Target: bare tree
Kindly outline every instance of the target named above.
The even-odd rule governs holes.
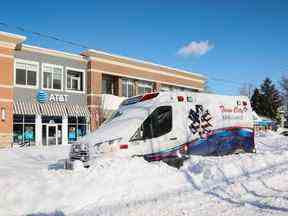
[[[245,96],[246,96],[250,99],[252,96],[253,92],[255,88],[253,84],[249,83],[245,83],[240,87],[239,91],[240,95]]]
[[[286,73],[285,75],[283,74],[280,81],[281,92],[282,98],[283,96],[284,105],[287,106],[288,102],[288,76]]]
[[[208,93],[214,94],[213,93],[213,92],[210,88],[208,84],[208,80],[206,80],[203,86],[203,92]]]

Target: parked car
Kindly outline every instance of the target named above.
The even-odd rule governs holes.
[[[288,136],[288,129],[286,128],[279,128],[277,131],[277,132],[279,135]]]

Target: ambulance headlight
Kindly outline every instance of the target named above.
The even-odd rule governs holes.
[[[98,146],[105,145],[103,144],[111,145],[115,144],[122,140],[122,138],[116,138],[108,140],[107,140],[95,143],[94,145],[95,147]]]
[[[70,151],[69,156],[71,160],[80,160],[84,162],[89,160],[90,156],[89,147],[87,143],[81,143],[77,142],[72,144],[71,147]]]
[[[78,143],[73,143],[71,147],[71,152],[75,152],[75,153],[84,151],[88,151],[89,150],[88,145],[87,143],[82,143],[76,142]]]
[[[118,143],[123,139],[121,138],[116,138],[108,140],[107,140],[94,144],[94,146],[97,150],[99,152],[108,152],[113,151],[113,147],[115,147],[117,143]]]
[[[81,143],[81,151],[88,151],[88,144],[86,143]]]

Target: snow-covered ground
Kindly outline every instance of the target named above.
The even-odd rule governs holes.
[[[69,146],[53,147],[46,148],[42,147],[34,147],[22,149],[12,149],[0,150],[0,215],[39,215],[43,216],[50,215],[158,215],[254,215],[288,215],[288,138],[281,136],[271,134],[263,136],[256,137],[257,154],[248,154],[232,155],[221,157],[192,157],[186,161],[183,167],[178,170],[161,162],[149,163],[139,158],[128,158],[108,155],[99,159],[91,168],[74,171],[64,170],[58,161],[68,156]]]

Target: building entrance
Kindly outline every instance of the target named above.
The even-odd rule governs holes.
[[[58,143],[58,136],[57,125],[47,125],[47,133],[46,131],[47,137],[46,136],[47,142],[47,144],[50,145],[57,145]]]
[[[62,143],[62,125],[56,124],[46,124],[44,125],[43,126],[43,132],[45,132],[41,135],[45,135],[43,137],[43,144],[46,145],[50,146],[57,145],[61,145]]]

